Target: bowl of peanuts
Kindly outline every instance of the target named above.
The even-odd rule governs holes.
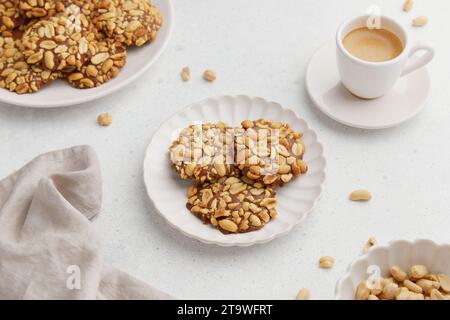
[[[416,241],[396,240],[385,246],[374,246],[365,254],[358,258],[348,267],[347,271],[337,284],[335,294],[335,300],[450,300],[450,244],[438,244],[430,240],[422,239]]]

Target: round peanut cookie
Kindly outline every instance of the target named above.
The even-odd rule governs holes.
[[[69,74],[67,78],[70,84],[74,87],[81,89],[87,89],[97,87],[117,76],[121,68],[125,65],[127,57],[126,49],[122,44],[109,39],[105,39],[94,43],[96,54],[78,71]]]
[[[281,186],[295,178],[307,172],[307,164],[303,161],[303,157],[305,150],[305,146],[302,140],[303,133],[292,130],[288,124],[269,120],[260,119],[255,121],[246,120],[241,123],[242,129],[237,131],[236,136],[236,162],[243,175],[248,181],[252,181],[266,185],[276,185]]]
[[[238,173],[236,166],[234,165],[233,150],[234,146],[233,139],[233,129],[225,124],[219,123],[192,125],[182,130],[177,139],[172,144],[169,149],[169,156],[174,168],[179,174],[182,179],[192,179],[200,182],[217,180],[225,176],[230,176]]]
[[[276,192],[273,188],[265,186],[257,188],[244,182],[239,177],[225,177],[214,183],[208,182],[192,186],[189,188],[187,193],[188,197],[187,208],[196,216],[206,224],[210,223],[224,234],[235,233],[243,233],[261,229],[268,222],[276,217],[277,213],[275,208],[277,203],[275,198]]]
[[[94,10],[93,17],[94,23],[98,29],[106,33],[108,36],[113,37],[117,40],[128,46],[134,45],[141,46],[150,41],[155,39],[158,31],[161,27],[163,22],[162,16],[158,9],[147,0],[99,0]]]
[[[84,14],[80,14],[78,18],[74,19],[61,15],[39,20],[28,28],[23,36],[24,54],[27,58],[27,63],[31,65],[38,65],[42,68],[54,71],[69,72],[75,70],[79,70],[90,58],[95,52],[95,48],[91,45],[95,40],[95,33],[91,24]]]
[[[14,1],[8,0],[0,0],[0,33],[7,30],[11,30],[25,24],[27,20],[22,16],[21,16],[19,11]]]
[[[0,37],[0,88],[5,88],[13,92],[20,94],[36,92],[46,84],[58,78],[58,74],[49,70],[45,70],[36,65],[31,66],[26,63],[26,59],[21,51],[21,39],[15,39],[12,37]]]

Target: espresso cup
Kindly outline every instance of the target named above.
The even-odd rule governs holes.
[[[428,64],[434,57],[435,51],[432,45],[421,42],[411,44],[406,30],[402,25],[391,18],[384,16],[380,16],[381,28],[391,32],[399,38],[403,46],[403,50],[399,55],[392,59],[387,61],[375,62],[364,60],[353,55],[345,48],[343,41],[347,34],[356,29],[366,27],[370,15],[365,15],[350,19],[341,25],[338,29],[336,37],[337,57],[338,68],[342,83],[353,95],[366,99],[372,99],[380,97],[384,95],[390,91],[400,77],[402,77]],[[424,51],[424,54],[420,56],[413,56],[417,51]]]

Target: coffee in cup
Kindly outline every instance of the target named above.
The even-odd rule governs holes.
[[[383,28],[379,29],[370,29],[366,27],[361,27],[351,31],[343,38],[343,44],[349,53],[362,60],[373,62],[381,62],[391,60],[395,58],[401,54],[404,48],[402,42],[399,37],[392,32]]]
[[[383,96],[393,88],[398,79],[426,65],[433,59],[435,50],[433,46],[424,42],[410,43],[408,31],[396,20],[383,15],[380,16],[380,29],[368,29],[368,22],[372,16],[364,15],[349,19],[340,26],[336,35],[336,54],[338,69],[343,85],[356,96],[366,99],[371,99]],[[414,54],[423,51],[421,55]]]

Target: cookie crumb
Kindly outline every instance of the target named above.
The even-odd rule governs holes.
[[[371,200],[372,196],[370,192],[366,190],[362,189],[360,189],[352,192],[349,196],[349,200],[354,201],[367,201]]]

